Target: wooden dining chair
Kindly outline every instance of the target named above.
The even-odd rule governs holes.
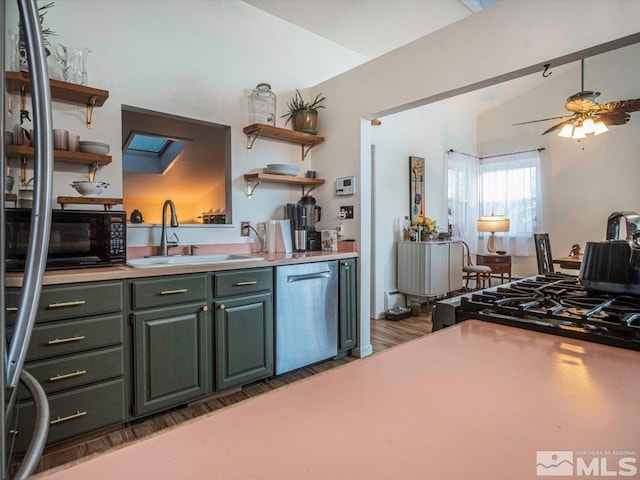
[[[491,286],[491,275],[492,271],[490,267],[485,265],[473,265],[469,247],[466,242],[461,241],[463,258],[463,280],[465,280],[465,288],[469,290],[469,280],[475,277],[476,289],[481,288],[485,288]]]
[[[534,234],[534,240],[536,252],[538,271],[539,274],[543,274],[554,273],[553,259],[551,251],[550,242],[548,233],[543,233],[539,234]]]

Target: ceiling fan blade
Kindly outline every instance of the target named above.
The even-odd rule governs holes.
[[[570,119],[555,125],[551,127],[542,133],[542,135],[544,135],[560,129],[566,125],[569,124],[573,123],[573,119]]]
[[[640,110],[640,99],[631,99],[627,100],[615,101],[600,105],[597,114],[603,114],[609,112],[622,112],[626,113],[638,111]]]
[[[533,123],[558,119],[567,118],[572,117],[572,115],[563,115],[565,116],[550,117],[548,118],[531,121],[518,123],[512,124],[513,126],[522,125]]]
[[[622,125],[627,123],[630,119],[630,114],[623,112],[611,112],[605,113],[599,115],[600,120],[602,120],[607,126],[618,125]]]

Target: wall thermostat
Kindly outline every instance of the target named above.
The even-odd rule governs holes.
[[[350,176],[346,177],[336,178],[336,195],[341,196],[347,195],[351,195],[355,194],[356,190],[355,180],[355,176]]]

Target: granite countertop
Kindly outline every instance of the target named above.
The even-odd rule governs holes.
[[[317,252],[289,253],[272,253],[256,254],[256,261],[250,261],[219,263],[205,263],[194,265],[176,265],[147,268],[135,268],[125,265],[106,267],[47,271],[44,278],[43,285],[52,285],[83,282],[103,281],[150,277],[168,275],[222,271],[306,263],[354,258],[359,255],[355,252]],[[7,287],[21,287],[23,277],[22,273],[7,273],[5,279]]]

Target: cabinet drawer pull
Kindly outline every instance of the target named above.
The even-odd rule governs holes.
[[[238,282],[237,281],[236,286],[245,286],[254,285],[258,283],[257,281],[246,281],[242,282]]]
[[[53,425],[61,423],[77,418],[81,417],[87,414],[87,412],[85,411],[76,411],[76,413],[69,415],[65,417],[59,417],[54,420],[50,420],[50,425]]]
[[[48,345],[53,345],[72,342],[80,341],[85,339],[86,337],[82,335],[82,336],[69,337],[67,338],[50,340],[48,341]]]
[[[208,310],[208,305],[207,307],[206,305],[202,307],[202,311],[205,312],[209,311]]]
[[[219,307],[220,310],[225,310],[225,308],[226,308],[224,304],[220,304]]]
[[[6,310],[8,312],[16,312],[18,311],[18,307],[7,307]]]
[[[180,294],[188,292],[188,289],[177,289],[175,290],[168,290],[162,291],[161,290],[160,295],[171,295]]]
[[[79,376],[86,374],[88,372],[85,370],[78,370],[78,371],[70,373],[64,374],[59,374],[53,377],[50,377],[49,380],[51,382],[62,380]]]
[[[61,308],[73,306],[78,306],[83,305],[87,302],[83,300],[75,300],[77,301],[64,302],[49,304],[48,307],[51,308]]]

